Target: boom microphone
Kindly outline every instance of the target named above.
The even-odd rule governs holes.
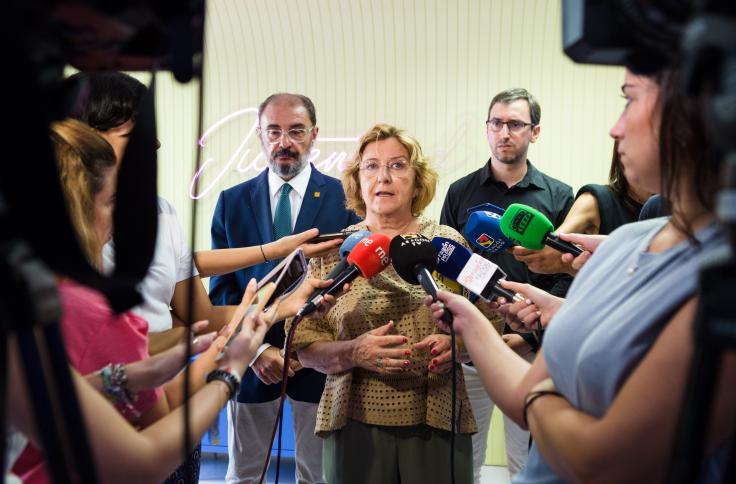
[[[353,233],[344,240],[339,249],[340,261],[324,279],[326,280],[333,279],[336,277],[348,267],[347,257],[356,245],[363,239],[371,235],[371,232],[366,230],[362,230]],[[318,296],[322,289],[316,289],[310,297],[310,300]]]
[[[350,282],[361,275],[366,278],[374,277],[390,264],[389,251],[390,241],[387,235],[378,233],[361,239],[347,257],[348,267],[338,274],[331,285],[320,290],[319,294],[313,298],[301,308],[297,315],[303,317],[315,311],[326,295],[333,295],[340,291],[345,284]]]
[[[553,233],[553,224],[539,211],[526,205],[515,203],[509,206],[501,218],[500,226],[503,233],[510,239],[527,249],[539,250],[547,245],[559,251],[578,256],[584,251],[572,243],[562,240]]]
[[[451,239],[442,237],[436,237],[432,239],[432,244],[437,251],[437,271],[449,278],[455,280],[468,290],[488,301],[495,296],[505,297],[509,302],[522,300],[526,299],[523,295],[514,293],[500,286],[499,281],[506,278],[505,272],[495,264],[479,255],[475,254],[459,243]]]
[[[390,247],[393,267],[401,278],[410,284],[420,284],[429,295],[436,301],[438,288],[436,281],[432,278],[431,271],[435,269],[437,255],[436,250],[429,239],[420,234],[405,234],[396,236],[391,240]],[[453,320],[452,315],[446,307],[441,320],[450,326]]]
[[[499,253],[514,245],[512,241],[504,235],[500,227],[500,224],[502,216],[497,213],[490,211],[475,211],[470,214],[464,230],[465,238],[476,248],[483,252]]]

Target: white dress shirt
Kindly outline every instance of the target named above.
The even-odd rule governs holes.
[[[312,170],[311,164],[307,163],[305,167],[302,171],[289,181],[285,181],[269,169],[268,175],[271,215],[272,222],[275,217],[276,206],[280,195],[281,188],[285,183],[289,183],[292,188],[289,194],[291,209],[291,227],[293,231],[304,197],[311,174]],[[263,343],[258,349],[256,354],[249,364],[251,366],[271,344]]]

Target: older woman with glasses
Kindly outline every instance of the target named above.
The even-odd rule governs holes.
[[[451,369],[449,336],[433,328],[430,312],[423,304],[425,294],[420,286],[408,285],[391,266],[374,278],[356,280],[351,289],[324,318],[305,321],[295,330],[294,347],[302,364],[328,374],[319,408],[316,431],[324,439],[325,478],[331,483],[415,483],[449,482],[451,446]],[[437,175],[424,155],[418,142],[404,131],[390,125],[378,124],[362,136],[355,156],[343,174],[343,181],[348,207],[366,219],[350,228],[393,236],[416,232],[430,238],[437,236],[447,237],[464,244],[462,235],[420,215],[435,195]],[[472,482],[472,448],[470,434],[477,431],[462,377],[458,371],[455,459],[455,483]],[[340,260],[336,254],[311,261],[310,271],[314,277],[325,277]]]

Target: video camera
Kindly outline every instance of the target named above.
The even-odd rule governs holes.
[[[100,0],[11,0],[2,4],[5,21],[0,36],[8,71],[0,80],[0,92],[7,121],[0,135],[6,150],[22,154],[14,159],[7,159],[0,180],[0,260],[3,294],[0,304],[0,354],[7,355],[7,334],[16,334],[37,424],[50,473],[55,482],[96,482],[96,475],[59,328],[61,306],[56,289],[56,274],[95,288],[105,295],[116,312],[127,310],[143,300],[135,287],[146,273],[154,252],[157,227],[156,194],[156,128],[152,88],[143,100],[118,177],[116,208],[113,221],[116,235],[116,272],[106,277],[93,269],[83,255],[66,209],[49,138],[49,123],[69,113],[69,99],[73,97],[62,81],[65,66],[70,65],[81,70],[170,70],[181,83],[201,74],[205,1],[201,0],[133,0],[119,3]],[[6,357],[0,358],[0,394],[5,395]],[[1,439],[0,452],[5,459],[5,439]],[[0,413],[6,406],[0,401]],[[4,412],[0,420],[5,425]]]

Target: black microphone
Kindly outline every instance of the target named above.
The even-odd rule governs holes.
[[[437,293],[439,289],[430,272],[436,269],[437,252],[429,239],[420,234],[405,234],[394,237],[391,241],[390,250],[393,267],[399,276],[408,283],[421,286],[437,302]],[[450,326],[453,321],[453,317],[449,310],[445,308],[441,320]]]

